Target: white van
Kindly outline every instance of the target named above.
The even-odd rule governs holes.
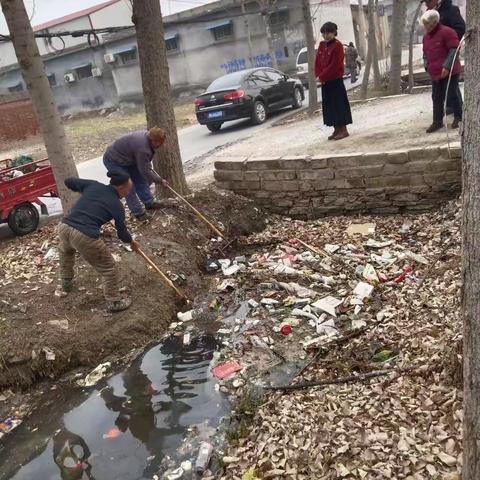
[[[305,47],[300,50],[297,56],[296,67],[298,77],[302,83],[304,87],[308,89],[308,82],[309,84],[308,75],[308,59],[307,48]],[[361,70],[362,66],[361,62],[357,59],[357,76],[360,75]],[[349,74],[345,73],[344,78],[349,77]]]
[[[300,80],[305,88],[308,88],[308,60],[307,47],[301,49],[297,56],[296,65],[297,75]]]

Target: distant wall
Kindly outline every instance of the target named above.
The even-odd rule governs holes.
[[[447,147],[430,147],[404,151],[313,157],[291,157],[264,159],[243,159],[216,162],[214,175],[219,187],[253,199],[261,206],[270,211],[300,218],[315,218],[329,214],[344,214],[350,212],[393,213],[404,211],[427,210],[457,195],[461,187],[461,147],[453,147],[450,158]]]
[[[0,147],[4,146],[9,143],[23,139],[36,134],[39,130],[39,126],[35,115],[31,101],[24,93],[18,95],[0,96]]]

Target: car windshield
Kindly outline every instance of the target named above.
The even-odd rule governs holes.
[[[237,72],[220,77],[210,84],[206,91],[208,92],[217,90],[226,89],[237,86],[242,83],[245,75],[244,71],[240,72]]]
[[[307,51],[303,51],[305,52],[301,52],[298,57],[297,62],[298,65],[303,64],[309,63],[308,62]]]

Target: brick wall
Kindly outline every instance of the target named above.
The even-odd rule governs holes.
[[[389,152],[312,157],[292,157],[253,159],[241,158],[215,162],[215,177],[218,186],[253,199],[261,206],[273,212],[285,214],[299,218],[314,218],[329,214],[342,214],[350,212],[391,213],[412,210],[426,210],[459,194],[461,186],[461,148],[457,145],[451,148],[451,159],[447,147],[431,147]]]
[[[39,130],[38,124],[31,101],[24,93],[18,95],[0,96],[0,147],[6,146],[14,142],[36,134]]]

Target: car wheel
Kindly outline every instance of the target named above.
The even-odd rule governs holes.
[[[298,109],[302,107],[303,102],[302,93],[300,89],[301,88],[295,88],[294,91],[294,96],[292,104],[293,109]]]
[[[16,206],[10,213],[8,217],[8,225],[10,228],[16,235],[21,236],[28,234],[36,230],[39,223],[39,215],[38,211],[34,205],[28,202],[26,202]]]
[[[258,100],[254,103],[253,113],[251,119],[252,119],[252,123],[256,125],[261,124],[265,122],[267,117],[267,113],[265,105],[262,101]]]
[[[222,125],[222,123],[214,123],[210,124],[207,124],[207,128],[212,132],[217,132],[221,129]]]

